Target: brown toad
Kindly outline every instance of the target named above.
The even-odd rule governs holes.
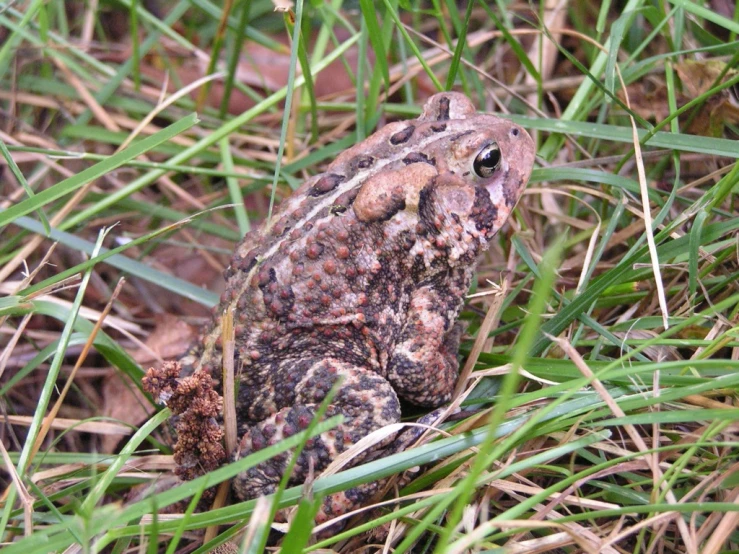
[[[234,316],[238,392],[237,405],[240,442],[237,459],[304,429],[337,379],[343,379],[327,415],[343,414],[343,424],[309,442],[298,460],[291,483],[303,483],[311,467],[318,473],[338,454],[374,430],[401,419],[399,398],[421,406],[437,407],[449,401],[458,373],[459,326],[455,323],[473,274],[478,255],[507,219],[526,185],[534,160],[534,144],[525,130],[505,119],[476,112],[471,102],[460,93],[439,93],[428,100],[419,119],[392,123],[339,156],[325,171],[304,183],[267,224],[243,238],[226,273],[227,287],[200,344],[181,361],[186,373],[203,370],[217,379],[221,371],[221,315],[230,310]],[[289,458],[284,454],[237,476],[232,487],[239,498],[248,499],[273,492]],[[365,501],[377,486],[368,485],[327,498],[318,519],[325,520]]]

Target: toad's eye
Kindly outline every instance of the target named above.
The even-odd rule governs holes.
[[[477,155],[473,163],[473,168],[476,175],[482,178],[488,178],[492,176],[495,171],[499,168],[501,160],[501,154],[499,146],[496,142],[492,142],[484,147]]]

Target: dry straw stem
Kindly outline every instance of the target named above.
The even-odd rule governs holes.
[[[270,498],[262,496],[257,498],[255,506],[247,525],[246,532],[241,544],[241,552],[253,552],[259,537],[258,531],[265,526],[270,524],[270,518],[272,511],[271,503],[274,497]]]
[[[235,345],[233,319],[233,310],[226,310],[222,315],[222,325],[221,332],[223,347],[222,361],[223,405],[223,426],[227,460],[231,459],[237,447],[237,426],[235,380]],[[230,489],[230,481],[225,481],[219,484],[215,498],[210,509],[217,509],[227,505]],[[203,540],[204,544],[215,538],[218,532],[218,526],[211,526],[205,529]]]
[[[188,95],[194,90],[212,81],[223,77],[223,73],[219,72],[198,79],[170,95],[164,100],[160,99],[154,107],[131,132],[129,136],[125,139],[117,149],[116,152],[120,151],[127,147],[160,113],[180,99]],[[162,85],[162,96],[166,89],[168,81],[168,73],[167,78]]]
[[[88,107],[99,122],[109,131],[115,132],[120,131],[120,127],[116,123],[108,114],[104,108],[100,105],[94,97],[76,75],[63,63],[59,57],[54,56],[52,59],[57,67],[61,72],[69,83],[79,95],[82,100]]]
[[[722,514],[716,513],[710,515],[709,518],[720,517],[720,521],[703,547],[702,554],[718,554],[729,539],[732,534],[734,534],[739,526],[739,510],[735,511]],[[729,494],[727,500],[739,506],[739,488],[734,487]],[[710,523],[707,520],[706,524]]]
[[[234,314],[233,310],[228,310],[223,312],[222,323],[222,334],[223,350],[222,359],[223,366],[222,371],[223,393],[224,400],[223,409],[225,441],[227,456],[232,456],[237,447],[237,421],[235,399],[236,394],[235,379],[236,370],[235,365],[235,340],[233,320]]]
[[[657,247],[654,239],[653,224],[651,216],[646,175],[644,168],[644,163],[641,154],[641,147],[636,122],[630,114],[629,118],[632,127],[636,164],[639,180],[645,224],[645,232],[647,239],[658,298],[662,314],[664,328],[668,329],[668,311],[666,298],[660,270],[659,261],[657,253]],[[617,71],[626,99],[627,106],[629,103],[628,93],[617,65],[616,67]]]
[[[48,423],[48,429],[63,430],[73,429],[76,431],[102,435],[127,436],[133,434],[133,429],[129,426],[110,421],[89,421],[83,422],[77,419],[62,418],[56,417]],[[25,416],[7,415],[4,419],[7,423],[22,426],[29,426],[33,419],[29,416]]]
[[[61,291],[74,289],[80,279],[80,275],[76,274],[56,283],[33,292],[27,296],[22,298],[27,301],[37,300],[52,303],[67,309],[71,309],[73,303],[69,301],[53,295]],[[109,313],[103,322],[106,327],[113,328],[128,333],[133,333],[144,336],[145,332],[141,325],[119,316],[111,316]],[[13,295],[20,288],[17,281],[8,281],[0,284],[0,294]],[[98,319],[101,313],[99,310],[87,307],[81,307],[79,311],[80,316],[87,320],[92,321]],[[0,324],[5,323],[0,318]]]
[[[457,384],[451,398],[455,399],[459,396],[467,385],[470,377],[479,357],[485,347],[490,331],[499,326],[502,305],[509,287],[510,277],[507,275],[500,287],[494,287],[487,295],[492,296],[492,301],[489,306],[484,319],[481,325],[471,351],[457,380]],[[488,346],[492,347],[492,343]]]
[[[29,465],[40,448],[52,424],[65,400],[67,394],[71,387],[77,372],[84,362],[105,319],[112,308],[113,303],[121,292],[125,279],[120,278],[109,300],[101,314],[97,320],[85,344],[56,401],[45,418],[34,443],[27,466]]]
[[[33,531],[33,507],[34,499],[25,486],[22,479],[18,474],[12,460],[3,443],[0,441],[0,450],[6,470],[10,475],[23,508],[24,516],[24,536],[30,536]],[[7,490],[3,496],[6,496]]]
[[[510,552],[531,554],[537,552],[551,552],[553,549],[576,545],[589,554],[618,554],[618,550],[609,547],[603,548],[597,536],[589,532],[583,532],[583,528],[573,529],[569,524],[565,525],[555,522],[548,522],[529,520],[512,520],[502,521],[490,520],[480,525],[470,532],[463,534],[461,538],[451,544],[445,553],[454,554],[461,554],[469,551],[468,549],[483,539],[495,529],[551,529],[561,531],[547,536],[526,541],[518,541],[506,544],[505,549],[506,553]]]
[[[25,315],[21,321],[0,355],[0,377],[1,379],[11,355],[16,347],[20,338],[24,335],[24,332],[33,314],[33,312]],[[0,320],[0,327],[5,322]]]

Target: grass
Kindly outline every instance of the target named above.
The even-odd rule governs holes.
[[[523,4],[472,2],[459,11],[453,2],[298,3],[290,14],[274,14],[271,2],[171,2],[155,13],[143,2],[95,3],[30,0],[0,8],[0,161],[3,165],[0,204],[0,393],[3,417],[3,485],[0,536],[8,553],[207,550],[225,542],[246,552],[262,552],[276,509],[298,505],[281,552],[339,551],[450,552],[729,552],[739,550],[739,442],[738,167],[739,11],[723,13],[696,2],[567,3],[561,12],[533,11]],[[240,236],[263,220],[304,179],[388,120],[415,117],[429,92],[452,86],[467,93],[481,109],[501,112],[530,130],[538,145],[537,165],[523,200],[480,264],[477,285],[464,312],[462,412],[428,442],[398,454],[318,477],[309,488],[284,488],[274,505],[260,501],[226,504],[201,513],[193,509],[203,491],[335,424],[331,418],[290,439],[194,480],[141,499],[135,486],[158,480],[172,469],[167,433],[167,412],[139,392],[143,370],[182,353],[218,296],[219,274]],[[423,469],[389,490],[384,503],[327,537],[310,539],[317,502],[325,495],[418,467]],[[175,502],[181,515],[164,513]]]

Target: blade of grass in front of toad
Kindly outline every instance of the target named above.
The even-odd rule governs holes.
[[[283,540],[281,554],[302,554],[308,546],[314,526],[314,519],[320,508],[322,503],[322,499],[311,497],[301,497],[299,502],[297,511],[291,521],[289,529]]]
[[[467,449],[483,440],[485,429],[475,431],[470,435],[464,435],[441,440],[410,451],[404,452],[351,469],[330,477],[318,479],[315,483],[315,488],[325,494],[347,489],[358,484],[374,481],[418,464],[425,464]],[[201,529],[210,525],[223,525],[248,518],[256,501],[249,501],[193,515],[190,521],[187,525],[187,529]],[[141,526],[130,525],[111,530],[99,545],[101,547],[118,538],[128,536],[138,536],[141,532]],[[578,399],[560,407],[560,412],[549,417],[570,413],[592,403],[592,399]],[[287,490],[280,505],[281,508],[297,502],[303,494],[302,487],[294,487]],[[525,418],[519,417],[504,424],[499,430],[500,434],[509,433],[525,422]],[[179,521],[162,521],[159,528],[162,533],[173,532],[179,525]],[[173,500],[167,496],[160,496],[157,503],[161,506]],[[261,453],[256,463],[276,454],[272,451],[266,454]],[[240,466],[230,470],[229,475],[245,469]],[[100,524],[92,522],[90,528],[97,528]],[[280,451],[284,451],[283,444],[279,442]],[[437,495],[433,500],[437,501],[441,498]],[[123,523],[123,515],[118,519]],[[221,480],[223,476],[219,475],[217,479]],[[210,475],[215,479],[216,473]]]
[[[443,552],[451,540],[456,526],[476,487],[475,483],[481,474],[487,470],[488,456],[494,448],[494,440],[499,437],[504,416],[508,409],[520,376],[518,370],[525,359],[529,344],[533,341],[548,299],[556,273],[555,269],[561,254],[561,240],[560,246],[551,248],[542,260],[540,267],[540,278],[535,283],[526,320],[516,347],[512,364],[513,369],[506,374],[489,421],[483,429],[484,437],[479,449],[481,455],[476,456],[464,478],[445,497],[445,501],[440,502],[429,511],[416,526],[409,530],[397,548],[397,552],[403,552],[410,548],[423,532],[429,529],[446,510],[451,506],[450,512],[447,516],[445,526],[440,530],[435,552]]]
[[[232,478],[248,469],[290,450],[310,439],[335,428],[341,421],[341,416],[335,416],[317,423],[312,429],[303,431],[282,440],[278,443],[258,451],[193,480],[156,495],[160,508],[194,495],[196,491],[213,486]],[[247,517],[257,501],[251,500],[208,512],[193,515],[185,526],[188,530],[201,529],[214,524],[206,517],[198,517],[206,514],[244,512]],[[119,519],[119,524],[124,525],[139,518],[149,510],[150,506],[147,499],[126,507]],[[142,528],[138,526],[114,529],[105,526],[109,531],[102,537],[98,546],[102,548],[118,537],[126,536],[125,529]],[[160,522],[160,532],[172,532],[174,523],[179,528],[179,521]],[[149,527],[145,524],[142,531],[147,532]],[[233,522],[235,518],[230,518],[224,522]],[[287,502],[294,502],[297,498],[293,497]],[[221,524],[225,521],[220,521],[215,524]]]
[[[429,464],[480,444],[485,437],[486,429],[479,429],[470,433],[439,440],[415,449],[396,454],[359,466],[354,467],[332,476],[318,479],[314,482],[314,490],[321,495],[328,495],[364,483],[372,482],[421,464]],[[256,501],[247,501],[215,510],[194,514],[187,525],[187,529],[200,529],[212,525],[223,525],[249,518]],[[213,480],[208,482],[209,486],[232,476],[298,444],[291,438],[249,456],[250,465],[246,466],[242,464],[245,459],[230,465],[209,474]],[[113,525],[127,525],[108,531],[104,544],[124,536],[138,536],[141,532],[141,526],[125,522],[138,520],[150,507],[143,501],[134,506],[127,507]],[[588,398],[580,398],[568,401],[549,413],[545,418],[554,418],[600,405],[601,400],[592,395]],[[163,507],[194,493],[197,483],[193,481],[183,485],[191,488],[183,489],[179,487],[158,495],[158,506]],[[505,421],[497,431],[498,436],[510,434],[521,427],[528,418],[528,414]],[[298,486],[286,490],[279,507],[284,508],[297,502],[303,494],[303,486]],[[159,528],[162,533],[174,532],[179,525],[179,521],[162,521]],[[320,423],[315,432],[323,432],[329,428]],[[91,528],[98,528],[103,522],[92,522]]]
[[[145,424],[140,427],[128,441],[120,453],[97,480],[76,512],[83,517],[90,520],[94,517],[94,513],[103,496],[108,490],[113,481],[136,450],[148,437],[153,431],[171,417],[171,413],[168,409],[164,409],[150,418]]]
[[[564,236],[547,250],[539,266],[539,276],[534,285],[527,315],[515,346],[510,371],[504,376],[498,399],[490,416],[488,440],[480,446],[481,455],[476,457],[467,475],[457,490],[461,489],[461,493],[447,517],[447,521],[437,543],[436,552],[440,552],[447,547],[452,537],[453,531],[461,519],[464,511],[476,489],[475,483],[481,474],[486,471],[491,458],[496,459],[502,456],[503,444],[494,448],[495,431],[504,420],[506,414],[510,408],[510,401],[514,397],[520,377],[520,370],[523,366],[530,346],[534,341],[547,306],[563,251]]]
[[[388,515],[347,530],[330,538],[313,545],[308,551],[316,550],[327,547],[333,544],[364,533],[372,529],[417,511],[422,511],[428,508],[432,510],[445,509],[453,500],[454,494],[443,494],[416,501],[408,506],[396,510]],[[496,474],[496,478],[503,479],[509,477],[517,471],[527,471],[544,462],[549,462],[557,458],[571,453],[605,439],[608,435],[604,434],[594,434],[574,440],[566,444],[544,451],[520,461],[515,464],[505,468]],[[393,551],[399,553],[406,550],[405,540]],[[440,533],[441,529],[433,523],[428,529]]]
[[[290,478],[308,439],[317,425],[325,416],[327,410],[340,389],[343,378],[338,378],[319,405],[305,431],[305,437],[291,453],[289,461],[273,495],[267,520],[265,525],[259,526],[257,532],[254,536],[246,551],[249,554],[259,554],[266,550],[270,527],[277,514],[279,505]],[[308,498],[302,496],[298,515],[302,516],[300,529],[296,529],[297,536],[304,539],[303,545],[307,541],[313,526],[312,517],[307,534],[304,529],[306,512],[316,514],[321,504],[322,496],[315,497],[309,488]],[[292,540],[298,540],[293,535]],[[289,534],[293,530],[292,525]]]

